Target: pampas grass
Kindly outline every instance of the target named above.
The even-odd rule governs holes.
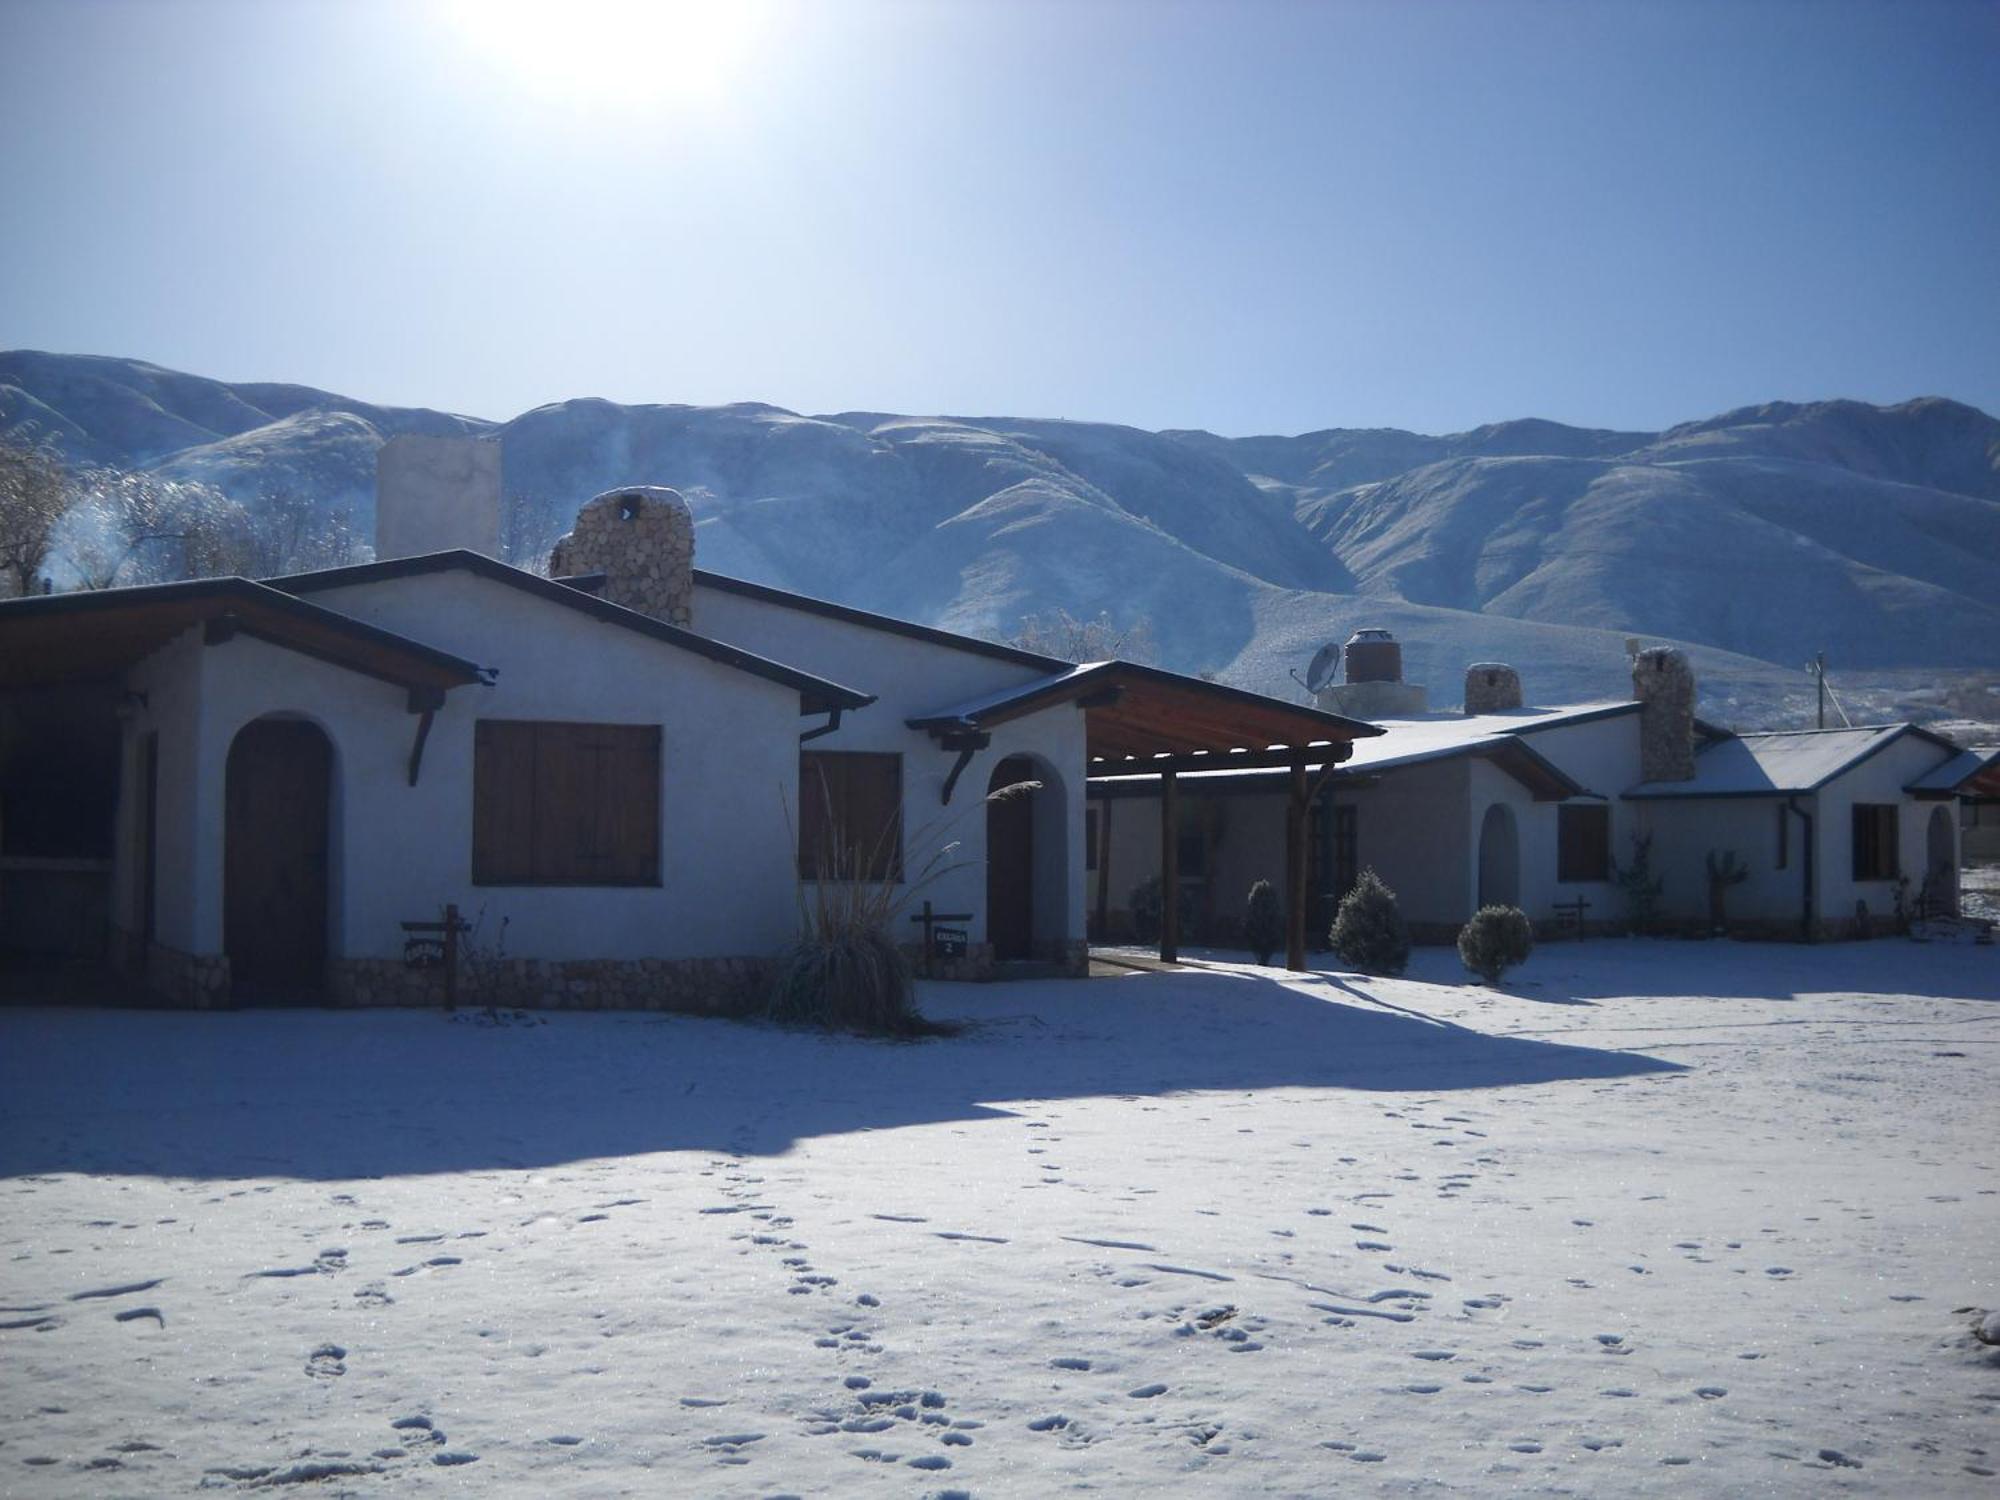
[[[1030,794],[1043,784],[1029,780],[998,789],[949,818],[933,819],[911,835],[911,843],[930,852],[906,881],[881,873],[895,868],[893,841],[900,835],[899,822],[883,829],[869,847],[832,840],[820,851],[811,878],[801,875],[796,886],[800,935],[779,954],[767,1014],[775,1021],[899,1037],[952,1034],[960,1028],[924,1018],[916,1007],[914,968],[894,936],[895,924],[918,893],[947,874],[973,863],[959,856],[960,841],[945,837],[958,822],[996,801]],[[830,825],[834,823],[829,795],[822,784]]]

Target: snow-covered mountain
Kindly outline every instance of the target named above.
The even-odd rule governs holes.
[[[1651,433],[1595,431],[1528,419],[1440,437],[1380,428],[1239,439],[1084,422],[857,413],[805,416],[760,404],[701,407],[567,400],[499,423],[419,409],[384,408],[301,386],[217,382],[126,359],[0,353],[0,432],[33,425],[75,458],[207,479],[245,502],[287,487],[372,528],[374,450],[397,432],[478,433],[500,438],[507,486],[550,536],[588,495],[626,481],[676,485],[695,503],[701,561],[724,571],[982,634],[1007,634],[1025,614],[1054,607],[1149,624],[1167,662],[1272,691],[1290,691],[1286,670],[1358,624],[1386,624],[1403,638],[1409,668],[1448,703],[1467,660],[1513,659],[1543,701],[1622,692],[1626,635],[1677,640],[1694,648],[1711,703],[1768,717],[1798,685],[1797,664],[1818,648],[1850,667],[2000,670],[2000,422],[1956,402],[1771,404]]]

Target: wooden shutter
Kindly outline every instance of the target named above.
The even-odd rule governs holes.
[[[481,720],[475,731],[474,881],[479,884],[586,885],[630,886],[658,884],[660,871],[660,732],[658,726],[599,725],[557,722]]]
[[[1566,806],[1558,807],[1558,881],[1566,883],[1601,882],[1609,877],[1609,808],[1597,805]]]
[[[535,724],[517,721],[479,720],[475,727],[473,881],[482,885],[527,884],[534,879]]]
[[[804,879],[902,879],[901,825],[902,777],[901,755],[853,752],[802,752],[800,759],[799,814],[799,873]]]
[[[592,747],[597,777],[596,817],[598,846],[606,861],[600,876],[605,883],[625,885],[655,885],[660,879],[660,731],[658,726],[596,726],[593,731]]]

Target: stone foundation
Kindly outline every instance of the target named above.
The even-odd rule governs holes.
[[[232,1003],[229,959],[224,955],[193,955],[155,943],[146,946],[143,981],[147,988],[171,1004],[202,1009],[228,1008]]]
[[[919,978],[924,978],[955,982],[986,982],[995,978],[996,962],[991,943],[968,943],[966,954],[957,958],[933,958],[927,971],[921,943],[904,943],[899,945]]]
[[[572,960],[503,959],[469,965],[459,976],[458,1005],[531,1009],[580,1010],[660,1010],[705,1015],[743,1015],[762,1009],[771,987],[771,961],[765,958],[725,957],[684,959]],[[330,959],[327,972],[328,1003],[348,1007],[442,1007],[445,1002],[444,976],[440,967],[413,969],[397,959]]]
[[[1038,961],[1056,965],[1065,977],[1080,978],[1087,977],[1089,970],[1088,941],[1080,939],[1058,939],[1039,942],[1035,945],[1035,956]]]

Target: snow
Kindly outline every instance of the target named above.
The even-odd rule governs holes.
[[[1625,795],[1650,798],[1801,794],[1811,792],[1856,762],[1872,754],[1906,731],[1906,726],[1892,725],[1833,730],[1806,730],[1744,735],[1699,746],[1692,780],[1642,783]]]
[[[963,1037],[894,1045],[701,1019],[611,1012],[481,1019],[421,1012],[0,1010],[0,1490],[12,1495],[143,1495],[319,1482],[321,1494],[1278,1494],[1990,1494],[2000,1461],[2000,1352],[1977,1337],[1997,1288],[1994,1047],[2000,976],[1993,949],[1894,942],[1814,947],[1608,941],[1545,946],[1498,991],[1467,985],[1448,951],[1420,951],[1408,979],[1296,975],[1211,959],[1175,973],[924,990],[930,1011],[972,1023]]]

